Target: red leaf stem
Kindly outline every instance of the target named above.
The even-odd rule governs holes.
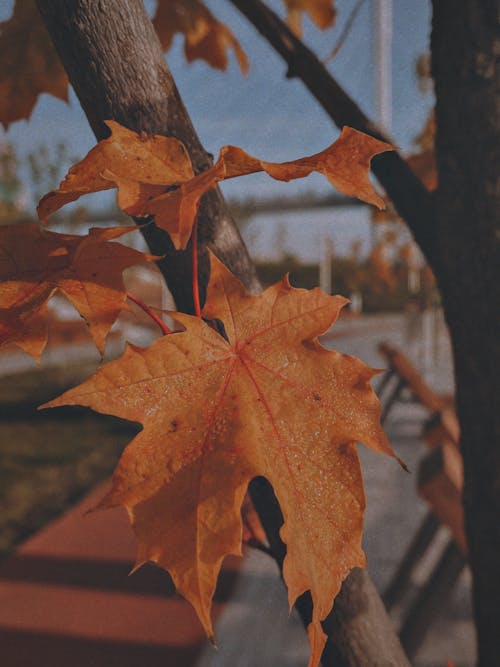
[[[191,239],[192,247],[192,277],[193,295],[194,311],[196,316],[201,318],[201,311],[199,291],[198,268],[198,260],[197,237],[197,221],[195,221],[192,230],[192,235]]]
[[[127,298],[134,303],[140,308],[158,325],[161,330],[163,335],[167,335],[172,333],[172,331],[157,314],[152,311],[152,309],[143,302],[134,296],[129,292],[126,293]]]

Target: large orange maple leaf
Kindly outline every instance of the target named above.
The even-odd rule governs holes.
[[[214,259],[204,316],[222,320],[227,340],[201,319],[183,314],[174,314],[187,330],[160,338],[147,350],[130,345],[121,359],[104,365],[92,378],[42,407],[77,404],[144,424],[142,432],[128,445],[114,473],[112,489],[101,506],[123,505],[128,511],[138,540],[137,567],[150,560],[169,571],[179,591],[193,604],[209,636],[213,636],[210,608],[221,563],[228,554],[241,554],[242,529],[241,506],[250,479],[264,475],[272,484],[285,518],[281,535],[288,548],[283,570],[291,606],[304,591],[311,590],[314,608],[309,634],[312,651],[310,667],[318,664],[325,640],[320,623],[327,615],[344,578],[352,568],[366,563],[361,546],[362,523],[365,499],[355,442],[360,441],[378,452],[394,455],[379,422],[380,405],[369,383],[375,372],[356,358],[323,348],[316,338],[332,325],[346,300],[318,290],[293,289],[286,278],[259,296],[250,296],[232,274]]]
[[[9,124],[20,119],[28,119],[39,95],[44,92],[49,93],[65,101],[68,99],[68,79],[39,14],[34,0],[16,1],[12,17],[7,21],[0,23],[0,61],[2,65],[0,73],[0,121],[6,129]]]
[[[126,267],[155,258],[111,240],[138,228],[128,227],[100,229],[91,229],[87,237],[49,232],[34,224],[18,225],[0,227],[0,346],[9,343],[14,343],[39,360],[47,342],[47,325],[45,317],[47,302],[58,291],[66,296],[85,320],[100,352],[103,353],[106,338],[120,311],[125,307],[126,294],[121,273]]]

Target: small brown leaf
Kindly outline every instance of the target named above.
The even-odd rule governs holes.
[[[287,22],[290,28],[300,37],[302,33],[302,17],[304,13],[308,13],[310,17],[317,27],[323,30],[333,26],[336,15],[336,10],[334,4],[334,0],[284,0],[287,10]]]
[[[122,272],[126,267],[155,258],[120,244],[109,241],[138,228],[128,227],[101,229],[91,229],[86,237],[49,232],[34,224],[0,226],[0,346],[10,343],[14,343],[39,360],[47,342],[47,326],[45,318],[46,303],[57,290],[65,295],[85,320],[100,352],[104,350],[105,340],[113,323],[125,305],[126,294],[122,279]]]
[[[226,70],[228,61],[227,51],[232,48],[236,56],[241,70],[245,74],[249,67],[247,58],[239,43],[227,26],[216,19],[201,0],[158,0],[157,9],[153,22],[163,49],[168,50],[176,33],[184,34],[184,50],[187,61],[191,62],[197,59],[205,60],[211,66],[220,70]]]
[[[67,77],[36,7],[35,0],[18,0],[15,4],[12,18],[0,24],[0,61],[2,65],[0,76],[0,121],[7,130],[10,123],[22,119],[28,119],[40,93],[49,93],[67,102],[68,96],[68,82]]]
[[[110,138],[101,141],[90,151],[84,159],[72,167],[58,189],[49,193],[42,198],[37,209],[40,220],[43,224],[47,222],[47,217],[66,204],[86,194],[118,187],[118,202],[122,210],[130,214],[140,214],[146,201],[164,191],[166,187],[186,180],[194,176],[190,160],[184,145],[176,139],[155,135],[147,136],[138,134],[113,121],[105,121],[111,132]]]
[[[407,161],[412,170],[419,178],[427,189],[432,192],[436,190],[438,185],[438,176],[436,159],[434,149],[430,149],[422,152],[414,153],[407,158]]]

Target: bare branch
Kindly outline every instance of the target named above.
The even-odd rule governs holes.
[[[382,140],[391,142],[375,124],[361,110],[335,80],[317,57],[287,26],[281,19],[260,0],[230,0],[248,19],[282,57],[288,65],[287,77],[299,77],[330,117],[339,128],[348,125]],[[372,159],[372,170],[392,201],[398,213],[407,223],[430,264],[434,267],[435,259],[435,231],[433,198],[410,168],[403,158],[396,152],[389,152]]]
[[[332,51],[323,61],[325,65],[329,63],[340,51],[342,47],[350,33],[355,20],[365,0],[357,0],[356,4],[354,5],[341,33]]]

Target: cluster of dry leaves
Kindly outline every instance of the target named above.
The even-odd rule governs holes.
[[[43,407],[77,404],[142,423],[144,428],[126,449],[113,476],[113,487],[101,506],[122,505],[128,510],[138,541],[137,567],[150,560],[169,570],[179,591],[193,604],[209,636],[213,634],[209,610],[221,564],[226,555],[242,553],[242,505],[249,480],[263,474],[272,484],[286,520],[281,535],[287,546],[284,570],[291,605],[306,589],[311,591],[315,611],[308,631],[312,649],[310,666],[318,665],[325,640],[320,621],[327,616],[342,582],[352,567],[365,565],[361,544],[364,492],[355,442],[359,441],[379,452],[393,454],[379,423],[380,407],[369,383],[375,372],[357,359],[323,348],[317,338],[331,326],[345,302],[343,298],[290,287],[287,278],[258,296],[248,295],[235,277],[212,256],[212,272],[202,318],[171,312],[184,330],[161,337],[147,350],[129,345],[120,359],[104,365],[90,379]],[[213,167],[195,177],[184,145],[172,138],[140,135],[109,121],[111,134],[70,170],[59,189],[46,195],[39,204],[40,219],[88,192],[116,187],[121,208],[136,215],[152,215],[182,248],[191,234],[201,195],[221,180],[262,170],[281,181],[303,177],[315,170],[323,174],[342,192],[381,205],[368,177],[370,157],[392,147],[346,127],[337,141],[319,154],[280,164],[261,161],[234,147],[224,147]],[[121,271],[132,264],[156,259],[114,241],[131,228],[91,230],[87,236],[56,234],[33,224],[0,229],[0,345],[14,343],[39,359],[46,342],[45,310],[47,302],[57,290],[66,295],[84,318],[101,352],[112,323],[126,303]],[[224,323],[225,337],[205,322],[216,319]]]
[[[252,157],[240,148],[232,146],[223,147],[215,164],[209,169],[195,176],[189,157],[182,143],[175,139],[158,136],[140,136],[112,121],[107,121],[111,136],[97,145],[84,159],[73,167],[58,189],[49,193],[39,202],[38,213],[43,224],[50,215],[66,204],[90,192],[117,188],[119,205],[122,210],[137,217],[153,216],[157,225],[169,233],[177,249],[185,248],[190,237],[202,195],[223,180],[263,171],[273,178],[284,181],[305,177],[314,171],[321,173],[341,192],[380,207],[384,205],[383,199],[376,193],[369,179],[369,164],[373,155],[393,148],[389,145],[348,127],[344,128],[339,138],[327,148],[319,153],[286,163],[271,163]]]
[[[42,229],[35,224],[0,226],[0,345],[15,343],[39,361],[47,342],[46,306],[51,297],[58,291],[66,296],[88,324],[89,330],[100,352],[103,353],[106,338],[119,313],[125,306],[126,295],[121,274],[126,267],[155,258],[110,240],[138,228],[130,227],[102,229],[92,229],[87,236],[80,236],[55,233]]]
[[[36,7],[35,0],[16,0],[12,17],[0,24],[0,61],[2,65],[0,76],[0,121],[6,129],[13,121],[29,118],[39,95],[43,93],[49,93],[63,100],[68,99],[68,80]],[[226,70],[228,63],[228,51],[233,50],[243,74],[248,71],[248,59],[239,42],[228,27],[217,19],[201,0],[158,0],[153,22],[164,51],[169,49],[176,34],[184,36],[184,51],[188,63],[200,58],[219,70]],[[333,0],[283,0],[287,11],[287,21],[296,32],[300,33],[303,13],[307,13],[318,27],[325,29],[334,23],[335,13]]]
[[[302,593],[310,589],[314,605],[313,620],[308,630],[311,647],[310,667],[317,666],[326,640],[321,626],[349,569],[365,564],[361,541],[365,497],[355,443],[359,441],[378,452],[394,456],[379,423],[380,406],[369,384],[375,372],[357,359],[323,348],[317,338],[332,326],[346,300],[314,290],[294,289],[285,278],[259,296],[249,295],[231,273],[214,257],[203,318],[172,312],[182,330],[162,336],[147,350],[129,345],[121,358],[101,366],[93,377],[42,407],[76,404],[142,423],[144,429],[127,447],[113,476],[113,487],[100,506],[122,505],[128,510],[138,541],[137,567],[151,560],[169,571],[179,591],[193,604],[209,636],[213,636],[210,608],[222,560],[229,554],[240,554],[243,534],[255,535],[256,530],[242,524],[242,505],[251,478],[264,475],[272,484],[285,518],[281,535],[288,548],[283,570],[291,606]],[[213,167],[195,176],[186,148],[174,138],[140,135],[109,120],[110,135],[69,171],[59,188],[43,197],[37,210],[42,223],[64,205],[88,193],[115,188],[121,209],[135,217],[152,216],[156,224],[168,232],[177,248],[185,248],[194,228],[201,196],[220,181],[261,171],[284,182],[316,172],[322,173],[341,192],[381,207],[383,202],[370,183],[368,174],[371,157],[392,147],[347,127],[333,144],[320,153],[280,164],[260,160],[233,146],[223,146]],[[35,224],[0,228],[0,346],[14,344],[39,360],[47,342],[46,307],[55,292],[64,294],[84,318],[101,354],[112,324],[128,303],[121,272],[131,264],[158,259],[115,242],[117,238],[135,228],[92,229],[86,236],[53,233]],[[36,11],[35,0],[17,1],[12,19],[0,25],[0,58],[14,67],[4,69],[0,81],[0,120],[4,125],[29,116],[40,92],[67,98],[67,79]],[[243,72],[248,68],[247,58],[232,32],[215,18],[201,0],[158,0],[154,23],[164,49],[168,49],[176,33],[183,34],[187,60],[202,58],[221,70],[227,66],[228,50],[233,50]],[[290,25],[299,33],[304,12],[322,29],[332,24],[336,15],[332,0],[284,0]],[[216,319],[223,323],[224,337],[207,323]]]

